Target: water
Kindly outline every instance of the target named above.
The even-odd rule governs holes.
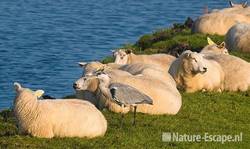
[[[227,0],[205,0],[201,1],[197,0],[125,0],[73,0],[75,1],[61,0],[54,1],[48,0],[38,0],[34,1],[28,0],[1,0],[0,3],[0,98],[0,109],[11,107],[15,94],[12,83],[16,81],[27,87],[34,89],[42,89],[51,96],[60,97],[73,93],[72,84],[76,79],[80,77],[82,70],[78,67],[77,62],[82,61],[100,60],[106,56],[111,54],[110,50],[118,47],[126,43],[133,43],[143,34],[152,32],[154,30],[171,25],[173,23],[183,22],[189,16],[194,18],[201,14],[205,4],[212,8],[217,8],[228,7]]]

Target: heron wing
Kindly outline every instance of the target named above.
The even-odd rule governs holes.
[[[123,84],[119,83],[113,83],[109,86],[111,94],[113,99],[122,103],[123,104],[153,104],[153,100],[148,96],[145,94],[141,92],[137,89],[128,85]]]

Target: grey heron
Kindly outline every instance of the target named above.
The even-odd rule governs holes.
[[[133,125],[135,125],[136,111],[138,103],[139,104],[148,104],[152,105],[153,104],[153,100],[148,96],[137,89],[128,85],[127,85],[120,83],[110,83],[110,79],[111,79],[107,74],[103,73],[99,74],[97,74],[97,78],[98,78],[100,83],[99,86],[100,90],[103,92],[104,96],[108,97],[108,99],[110,99],[122,107],[122,109],[126,106],[132,106],[134,109]],[[122,118],[121,125],[124,117],[122,113]]]

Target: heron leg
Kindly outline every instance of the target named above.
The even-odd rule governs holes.
[[[120,126],[121,128],[123,124],[124,114],[124,105],[122,105],[121,120]]]
[[[134,116],[133,120],[134,118],[133,122],[133,126],[137,125],[136,124],[136,112],[137,106],[134,106]]]

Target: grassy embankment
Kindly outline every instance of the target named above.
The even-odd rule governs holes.
[[[89,140],[77,138],[65,138],[43,139],[35,138],[28,136],[18,135],[17,128],[15,124],[15,120],[11,112],[7,111],[2,111],[0,114],[0,148],[130,148],[128,147],[137,148],[249,148],[250,140],[250,92],[238,93],[231,93],[225,92],[221,93],[194,93],[190,94],[186,93],[182,93],[183,97],[183,105],[179,113],[174,116],[169,116],[165,115],[161,116],[151,116],[142,114],[138,114],[136,127],[131,127],[132,113],[128,114],[125,118],[125,125],[120,129],[120,115],[105,111],[103,111],[108,121],[108,130],[105,136],[106,137]],[[144,35],[133,45],[127,45],[124,47],[129,47],[134,49],[136,53],[159,53],[157,52],[171,53],[175,54],[177,51],[181,52],[183,48],[198,51],[207,44],[206,39],[206,35],[196,34],[191,34],[189,29],[185,28],[164,29],[151,34]],[[204,135],[205,131],[211,134],[220,134],[231,135],[243,133],[243,142],[228,142],[224,144],[213,142],[195,142],[191,143],[185,142],[162,142],[161,137],[163,132],[177,132],[180,134],[195,134]],[[250,54],[236,52],[231,53],[238,56],[239,56],[250,62]],[[217,36],[210,36],[215,42],[219,43],[223,41],[223,37]],[[105,58],[104,62],[112,61],[112,58]]]

